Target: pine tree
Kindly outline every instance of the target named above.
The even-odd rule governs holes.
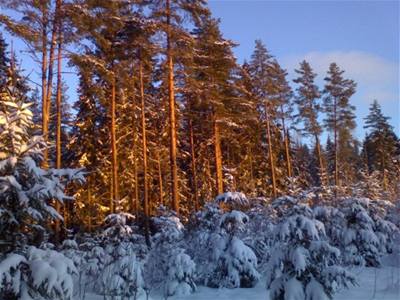
[[[160,29],[166,34],[166,48],[164,53],[166,56],[166,71],[167,75],[163,82],[167,82],[168,92],[169,137],[170,173],[171,203],[174,210],[179,214],[180,206],[180,188],[179,184],[177,159],[178,145],[177,131],[179,130],[179,125],[177,121],[176,92],[176,86],[175,70],[178,64],[179,56],[179,44],[185,44],[185,40],[189,39],[187,32],[183,28],[184,23],[197,22],[201,16],[209,12],[204,6],[206,1],[202,0],[198,1],[188,0],[159,0],[151,3],[150,8],[152,12],[152,18],[158,20],[161,24]]]
[[[226,129],[234,120],[228,116],[228,102],[232,100],[226,92],[231,86],[230,82],[232,69],[236,66],[232,51],[233,43],[223,38],[218,27],[218,21],[211,19],[205,19],[199,27],[195,29],[194,34],[196,38],[196,53],[194,57],[195,69],[195,76],[201,88],[197,96],[199,99],[199,104],[202,108],[203,115],[198,117],[204,119],[206,116],[209,126],[209,132],[214,150],[216,194],[220,194],[224,191],[223,182],[223,167],[222,130]],[[193,106],[192,109],[197,109]]]
[[[326,118],[324,122],[326,128],[333,133],[334,155],[334,182],[335,186],[340,186],[339,169],[345,168],[343,161],[348,155],[348,151],[353,140],[352,131],[356,125],[354,121],[355,117],[354,113],[355,107],[349,104],[350,97],[355,93],[356,83],[352,80],[343,78],[344,71],[339,68],[336,63],[331,63],[325,80],[326,82],[324,92],[324,110],[326,113]]]
[[[253,81],[253,94],[259,99],[259,105],[258,109],[263,113],[262,119],[265,123],[268,149],[269,168],[271,173],[272,189],[273,196],[276,198],[277,194],[276,171],[274,153],[272,145],[272,117],[276,109],[276,104],[269,98],[272,87],[270,73],[270,68],[272,56],[270,55],[265,47],[260,40],[256,40],[256,44],[254,52],[251,57],[251,60],[249,64],[250,75]]]
[[[323,184],[323,178],[324,171],[323,158],[321,149],[320,136],[322,132],[322,128],[318,120],[322,108],[319,102],[321,94],[317,86],[314,82],[316,75],[307,61],[300,62],[300,68],[294,71],[300,76],[292,81],[299,85],[296,90],[297,94],[295,98],[295,103],[297,106],[298,113],[296,116],[296,124],[302,123],[303,127],[301,129],[302,133],[307,136],[312,136],[315,140],[315,147],[318,159],[319,167],[320,184]]]

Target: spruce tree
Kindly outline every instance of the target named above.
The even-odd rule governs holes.
[[[389,174],[395,175],[395,163],[394,158],[400,146],[398,138],[394,132],[393,128],[389,123],[390,118],[383,115],[380,104],[375,99],[370,106],[368,116],[364,118],[365,122],[364,128],[368,130],[363,147],[363,152],[366,158],[366,162],[369,174],[375,171],[380,172],[383,187],[387,190],[390,181],[394,182],[389,178],[396,178],[396,176],[389,176]]]
[[[2,192],[0,196],[1,228],[0,237],[6,247],[6,252],[30,244],[40,244],[47,233],[50,221],[63,219],[49,203],[53,200],[61,203],[72,199],[64,193],[67,183],[72,180],[84,181],[80,170],[64,169],[52,169],[44,170],[38,166],[42,159],[44,143],[41,137],[31,135],[33,124],[31,111],[29,110],[30,104],[26,102],[27,98],[15,93],[10,75],[8,83],[0,87],[0,188]]]
[[[3,35],[0,31],[0,84],[2,85],[6,84],[8,75],[9,64],[10,62],[7,51],[7,48],[8,46],[4,38],[3,39]]]

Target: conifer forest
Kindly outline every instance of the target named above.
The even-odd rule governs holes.
[[[317,73],[311,60],[298,61],[294,70],[285,69],[277,56],[267,48],[268,40],[257,39],[252,44],[251,55],[242,61],[234,56],[238,43],[225,37],[221,28],[221,20],[215,17],[206,0],[0,0],[0,300],[191,299],[349,300],[366,299],[400,299],[400,140],[391,118],[383,112],[380,98],[368,103],[369,111],[360,123],[353,99],[360,85],[338,61],[332,61],[324,73]],[[35,73],[27,72],[22,59],[31,56]],[[77,84],[73,86],[66,79],[67,67],[74,72]],[[14,49],[15,40],[25,45],[23,53]],[[355,128],[362,128],[364,136],[355,135]]]

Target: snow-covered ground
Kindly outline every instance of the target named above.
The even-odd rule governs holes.
[[[334,300],[399,300],[400,298],[400,267],[396,266],[392,266],[388,265],[382,268],[358,268],[350,270],[356,275],[359,285],[339,292],[334,296]],[[200,286],[196,293],[182,297],[172,297],[167,299],[174,300],[248,300],[263,300],[267,299],[267,292],[265,288],[265,280],[261,280],[255,288],[245,289],[240,288],[236,289],[213,289]],[[104,298],[102,296],[90,295],[85,299],[92,300],[99,300]],[[152,295],[151,300],[162,300],[163,296]],[[145,299],[145,297],[140,299]]]

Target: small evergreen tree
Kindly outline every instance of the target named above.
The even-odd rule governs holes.
[[[185,253],[182,243],[184,227],[178,218],[173,214],[166,211],[161,211],[162,215],[152,219],[157,230],[152,240],[152,248],[149,253],[145,266],[145,274],[146,290],[162,288],[165,300],[170,296],[179,295],[186,295],[196,291],[196,286],[194,281],[195,269],[195,264],[189,255]]]
[[[355,284],[355,278],[343,268],[339,266],[340,258],[340,250],[330,245],[326,238],[324,224],[315,219],[312,210],[307,206],[303,204],[297,204],[295,199],[288,199],[276,200],[275,206],[284,206],[284,216],[281,221],[277,226],[275,231],[276,245],[272,251],[271,257],[268,263],[267,284],[270,299],[275,300],[287,299],[289,300],[302,299],[313,300],[332,299],[333,295],[337,289],[343,286],[347,288],[350,283]]]
[[[248,223],[248,215],[236,210],[224,214],[220,217],[218,232],[210,236],[209,246],[212,248],[206,250],[212,255],[209,259],[213,262],[212,267],[206,275],[206,285],[217,288],[223,287],[232,288],[242,287],[247,288],[254,287],[258,281],[260,276],[256,269],[257,265],[257,258],[253,251],[238,237],[239,232],[243,230],[246,223]]]
[[[53,169],[43,170],[38,166],[44,145],[42,139],[38,136],[30,136],[32,125],[32,114],[29,109],[30,104],[26,103],[24,98],[16,98],[14,94],[15,89],[9,81],[9,85],[1,87],[0,94],[0,188],[0,205],[1,209],[0,222],[0,237],[7,246],[5,251],[9,251],[27,244],[39,244],[42,240],[50,221],[62,218],[59,214],[50,204],[51,199],[62,203],[73,199],[64,193],[67,183],[72,180],[83,181],[84,179],[81,170],[63,169]]]

